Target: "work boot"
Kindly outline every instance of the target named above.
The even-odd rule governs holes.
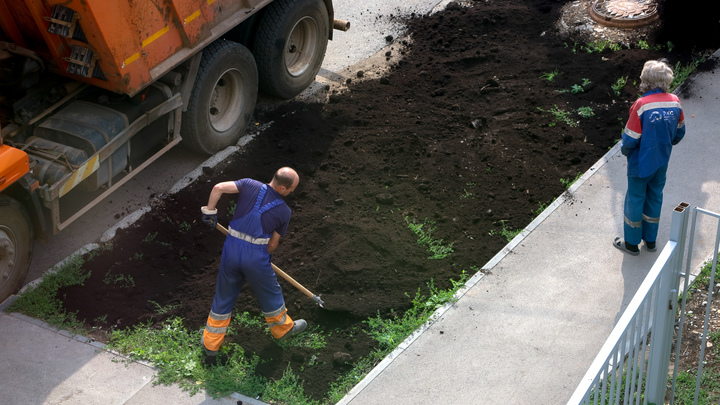
[[[284,335],[277,339],[280,340],[284,340],[290,337],[297,335],[301,333],[307,328],[307,324],[305,320],[301,319],[299,319],[294,321],[293,327]]]
[[[229,357],[227,354],[221,354],[217,351],[211,351],[204,347],[205,357],[203,361],[206,366],[218,366],[226,364]]]
[[[217,360],[218,356],[217,354],[213,355],[209,355],[207,353],[204,359],[204,364],[207,366],[213,366],[217,365]]]

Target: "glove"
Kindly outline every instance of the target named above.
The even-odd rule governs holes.
[[[202,216],[201,221],[206,224],[211,228],[215,228],[218,222],[217,215],[217,209],[210,210],[205,206],[201,207]]]

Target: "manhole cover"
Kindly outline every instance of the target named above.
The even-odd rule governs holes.
[[[603,25],[624,28],[635,28],[650,24],[658,19],[657,4],[655,0],[596,0],[591,7],[590,14],[595,21]]]

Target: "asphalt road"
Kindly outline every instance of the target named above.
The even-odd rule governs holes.
[[[181,146],[176,146],[62,231],[45,242],[35,241],[32,263],[24,284],[34,281],[46,271],[87,244],[97,242],[105,232],[131,213],[149,204],[153,197],[168,192],[173,185],[204,162],[208,157],[190,151]],[[347,32],[335,31],[333,40],[329,43],[323,65],[316,84],[300,97],[307,98],[322,92],[326,84],[343,83],[347,77],[354,78],[357,70],[366,70],[377,75],[381,74],[381,65],[385,64],[385,48],[394,46],[385,39],[390,35],[396,40],[404,35],[404,28],[399,21],[401,17],[431,12],[435,8],[443,7],[450,0],[378,0],[363,2],[347,0],[334,0],[335,18],[350,21],[352,27]],[[258,108],[271,107],[276,101],[260,98]]]

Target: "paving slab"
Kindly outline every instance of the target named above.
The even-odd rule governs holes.
[[[43,322],[20,314],[0,312],[0,328],[3,332],[0,343],[0,379],[2,383],[2,404],[51,404],[160,405],[164,404],[181,405],[236,405],[240,399],[244,404],[259,405],[264,403],[237,394],[216,400],[204,392],[191,396],[176,385],[155,385],[156,368],[137,362],[130,362],[125,358],[103,349],[104,345],[49,326]]]

